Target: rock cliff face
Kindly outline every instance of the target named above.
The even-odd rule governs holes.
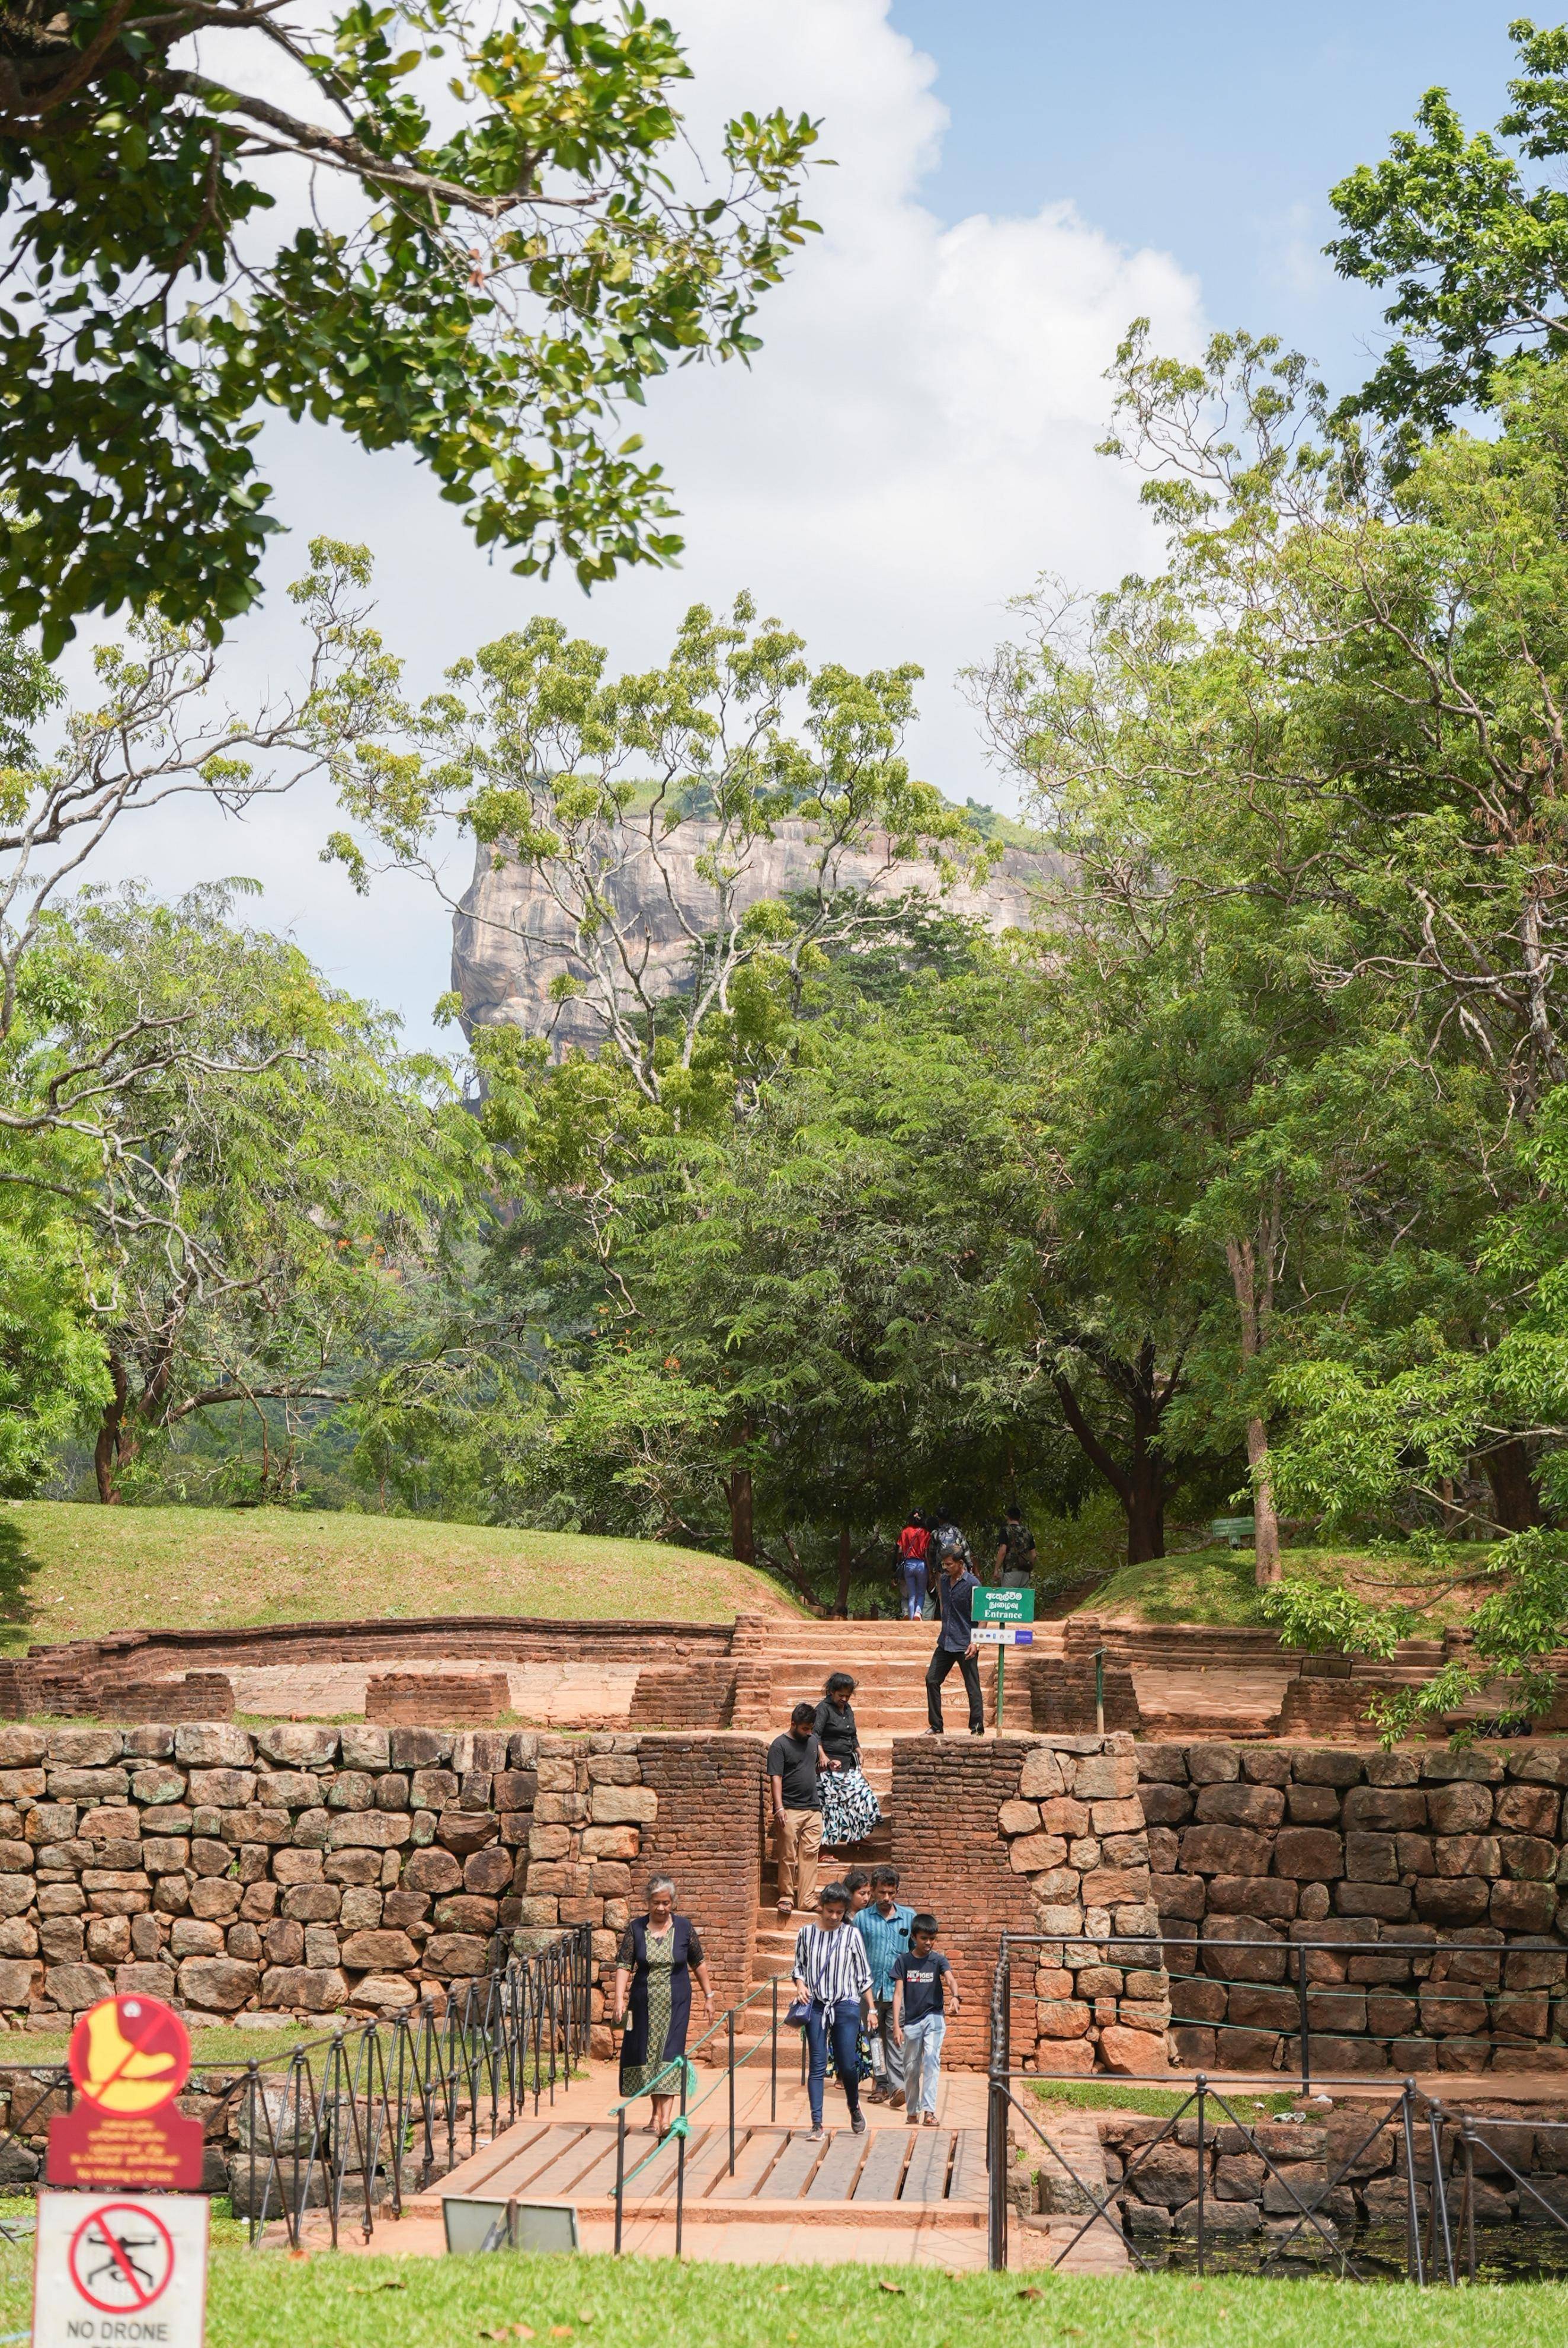
[[[529,1035],[548,1036],[557,1054],[569,1045],[597,1046],[603,1023],[589,999],[551,1000],[551,982],[589,975],[576,953],[572,916],[535,870],[511,861],[497,871],[483,847],[454,922],[453,983],[469,1026],[512,1024]],[[702,867],[713,853],[718,827],[695,818],[680,823],[660,841],[656,856],[634,828],[627,831],[605,883],[627,948],[651,994],[668,996],[687,982],[691,935],[713,929],[713,890]],[[1040,885],[1060,868],[1056,857],[1009,846],[981,887],[959,881],[943,895],[931,865],[917,861],[887,861],[885,841],[872,841],[863,854],[840,856],[832,873],[835,889],[866,891],[880,901],[919,891],[947,911],[984,922],[994,932],[1035,925]],[[757,845],[736,888],[736,910],[817,886],[817,850],[802,824],[784,824],[774,840]]]

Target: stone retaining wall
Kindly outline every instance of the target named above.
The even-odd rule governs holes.
[[[1408,1750],[1207,1743],[1138,1746],[1139,1794],[1172,1989],[1173,2051],[1189,2065],[1253,2071],[1296,2065],[1300,2049],[1296,1943],[1348,1942],[1337,1953],[1314,1944],[1307,1964],[1313,2067],[1321,2073],[1568,2069],[1568,1859],[1562,1816],[1568,1745],[1512,1743]],[[1545,1940],[1546,1949],[1517,1948],[1522,1940]]]
[[[43,2028],[114,1992],[138,1991],[171,1998],[198,2020],[254,2010],[367,2014],[398,2010],[487,1970],[512,1931],[520,1948],[541,1944],[565,1924],[593,1925],[595,1959],[609,1964],[629,1912],[643,1827],[657,1816],[658,1793],[643,1786],[636,1738],[604,1732],[578,1737],[405,1726],[281,1725],[253,1735],[228,1723],[106,1729],[0,1726],[0,2011]]]

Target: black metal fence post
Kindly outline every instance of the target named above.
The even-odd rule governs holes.
[[[1195,2080],[1197,2110],[1196,2260],[1198,2275],[1204,2273],[1205,2247],[1206,2179],[1205,2106],[1207,2087],[1206,2075],[1200,2072]]]
[[[1406,2079],[1401,2098],[1401,2127],[1407,2174],[1407,2268],[1409,2278],[1419,2284],[1424,2284],[1425,2275],[1420,2240],[1419,2204],[1416,2170],[1416,2138],[1413,2115],[1414,2080]]]
[[[620,2257],[622,2248],[623,2199],[625,2174],[626,2119],[625,2106],[623,2103],[618,2114],[616,2163],[614,2254]]]
[[[1461,2139],[1464,2159],[1464,2216],[1466,2240],[1466,2260],[1468,2280],[1473,2283],[1476,2277],[1476,2263],[1474,2169],[1474,2151],[1471,2116],[1467,2113],[1461,2117]]]
[[[686,2146],[687,2082],[687,2069],[684,2057],[681,2057],[681,2088],[680,2133],[678,2137],[675,2256],[682,2256]]]
[[[733,2005],[727,2015],[729,2161],[729,2175],[733,2178],[735,2170],[736,2146],[735,2013]]]
[[[1296,1950],[1297,1995],[1300,2046],[1301,2091],[1305,2097],[1311,2090],[1309,2041],[1308,1982],[1308,1952],[1307,1943],[1298,1941]]]
[[[775,1974],[772,1983],[772,2009],[770,2051],[770,2124],[777,2123],[778,2071],[778,1981]]]

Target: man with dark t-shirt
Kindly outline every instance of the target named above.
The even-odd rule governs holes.
[[[813,1900],[821,1837],[822,1799],[820,1779],[823,1764],[820,1743],[814,1730],[815,1707],[806,1701],[794,1706],[790,1729],[774,1739],[768,1751],[767,1763],[778,1879],[777,1915],[785,1921],[796,1907],[810,1910]]]

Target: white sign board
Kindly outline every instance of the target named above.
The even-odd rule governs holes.
[[[1033,1645],[1033,1627],[1028,1624],[991,1624],[975,1626],[973,1635],[976,1643],[1001,1646],[1019,1645]]]
[[[96,2193],[45,2192],[37,2199],[32,2348],[201,2348],[204,2340],[210,2202],[198,2195],[143,2195],[122,2191]]]

